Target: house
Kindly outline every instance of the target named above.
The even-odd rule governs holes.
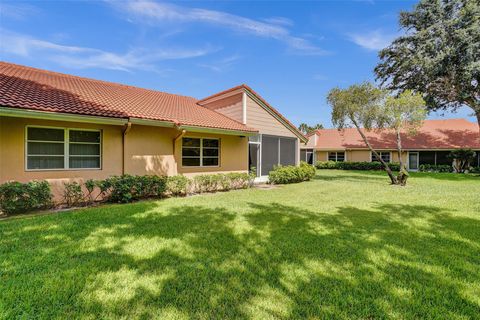
[[[446,157],[453,149],[468,148],[478,151],[474,166],[480,166],[480,140],[478,124],[464,119],[449,119],[447,120],[425,120],[421,128],[413,135],[402,133],[403,160],[409,170],[413,171],[418,170],[420,165],[424,164],[439,165],[451,165],[451,161]],[[309,139],[308,143],[301,148],[301,159],[313,164],[317,161],[338,161],[365,162],[378,161],[368,148],[355,127],[342,130],[332,129],[323,129],[317,130],[307,135]],[[395,132],[389,130],[379,130],[375,131],[364,131],[372,146],[386,162],[398,162],[398,157]]]
[[[298,164],[300,145],[308,139],[283,116],[248,86],[242,85],[199,100],[195,98],[58,73],[4,62],[0,62],[0,183],[13,180],[24,182],[32,180],[46,180],[51,183],[53,192],[57,197],[62,193],[63,182],[90,179],[104,179],[113,175],[129,174],[134,175],[193,175],[205,173],[246,172],[251,168],[256,167],[258,176],[265,175],[277,164],[288,165]]]

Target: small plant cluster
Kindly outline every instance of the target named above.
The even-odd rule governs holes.
[[[422,172],[433,172],[437,173],[442,172],[442,173],[449,172],[453,172],[453,167],[450,165],[435,165],[427,164],[423,164],[419,166],[419,171]]]
[[[324,161],[319,161],[314,165],[318,169],[328,169],[351,170],[362,170],[366,171],[377,170],[384,170],[383,165],[379,162],[346,162]],[[392,171],[400,171],[399,163],[389,163],[389,166]]]
[[[275,184],[285,184],[296,183],[311,180],[315,175],[315,167],[306,163],[301,161],[300,166],[276,166],[273,170],[269,172],[269,179],[270,183]]]
[[[46,181],[33,181],[26,183],[22,183],[13,181],[15,182],[8,182],[0,185],[0,211],[9,214],[27,212],[32,210],[49,208],[53,205],[51,192],[49,183]]]

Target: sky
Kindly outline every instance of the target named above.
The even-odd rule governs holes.
[[[402,32],[397,24],[399,11],[412,9],[417,1],[367,1],[197,1],[169,2],[149,0],[129,1],[20,1],[0,0],[0,60],[65,73],[201,98],[243,83],[251,87],[296,125],[302,122],[312,125],[318,123],[331,128],[331,109],[326,102],[327,92],[334,87],[346,87],[354,83],[375,80],[373,70],[378,61],[377,52]],[[428,118],[466,118],[475,121],[469,108],[464,108],[455,113],[433,113]]]

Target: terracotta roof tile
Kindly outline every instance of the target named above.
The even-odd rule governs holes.
[[[7,107],[43,111],[120,118],[130,118],[128,117],[165,121],[191,126],[251,132],[257,131],[215,111],[199,106],[195,98],[119,84],[58,73],[4,62],[0,62],[0,105]]]
[[[408,135],[402,132],[402,147],[405,149],[444,149],[465,148],[480,149],[480,141],[478,124],[464,119],[447,119],[445,120],[426,120],[416,135]],[[317,138],[316,148],[326,150],[363,149],[368,149],[358,132],[355,128],[349,128],[341,131],[334,129],[324,129],[316,130]],[[396,149],[396,140],[394,132],[390,130],[381,130],[379,131],[365,131],[367,137],[374,148],[379,149]]]

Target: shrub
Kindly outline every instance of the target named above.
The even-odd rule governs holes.
[[[239,173],[231,172],[233,173],[221,174],[212,174],[198,175],[193,178],[192,187],[193,185],[193,192],[198,192],[198,193],[219,191],[221,190],[226,191],[234,189],[241,189],[250,187],[253,183],[254,175],[247,173]]]
[[[181,196],[186,195],[189,182],[188,178],[182,175],[177,175],[175,176],[171,176],[167,178],[166,185],[166,191],[173,196]]]
[[[273,170],[269,172],[269,179],[270,183],[275,184],[285,184],[301,182],[310,180],[315,174],[315,168],[307,163],[301,163],[300,166],[277,166]]]
[[[22,213],[33,210],[51,207],[53,203],[49,183],[46,181],[32,181],[27,183],[14,182],[10,182],[0,185],[0,209],[8,214],[15,213]]]
[[[65,182],[64,185],[64,201],[69,207],[79,205],[83,203],[84,201],[84,193],[83,193],[81,185],[77,182]]]
[[[476,173],[480,174],[480,167],[471,167],[469,170],[470,173]]]
[[[448,165],[437,165],[423,164],[419,166],[419,171],[422,172],[452,172],[453,170],[452,166]]]
[[[384,170],[382,163],[378,162],[336,162],[330,161],[324,162],[320,161],[315,164],[317,169],[328,169],[351,170]],[[389,166],[392,171],[399,171],[400,168],[398,163],[389,163]]]
[[[105,193],[109,194],[108,201],[115,202],[125,203],[140,199],[142,198],[163,196],[166,189],[166,177],[154,176],[139,176],[124,175],[120,176],[113,176],[98,184],[101,190],[105,190]]]

